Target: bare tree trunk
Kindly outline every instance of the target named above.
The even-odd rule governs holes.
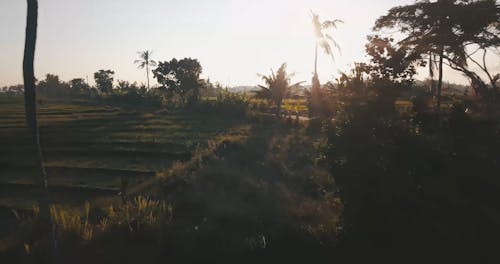
[[[317,75],[317,71],[318,55],[318,46],[316,43],[315,50],[315,60],[314,73],[316,77]]]
[[[429,67],[430,85],[430,91],[432,96],[436,95],[435,94],[435,90],[434,75],[434,68],[433,55],[431,52],[429,55]]]
[[[439,56],[439,74],[437,88],[437,98],[436,103],[437,111],[440,112],[441,106],[441,94],[442,90],[443,72],[443,48],[441,48]]]
[[[151,89],[150,88],[149,79],[149,68],[147,63],[146,65],[147,79],[147,90]]]
[[[57,258],[57,241],[55,235],[55,225],[53,222],[50,212],[50,205],[49,192],[47,182],[47,176],[43,161],[43,157],[41,149],[37,119],[36,93],[34,69],[34,59],[37,34],[38,4],[37,0],[27,0],[27,14],[26,35],[24,52],[23,65],[24,94],[25,102],[26,121],[31,137],[31,141],[34,148],[37,166],[39,171],[39,175],[35,179],[39,186],[39,196],[40,216],[41,218],[50,222],[52,229],[50,233],[50,238],[53,244],[53,249],[54,257]]]

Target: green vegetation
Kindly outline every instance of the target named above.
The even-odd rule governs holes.
[[[220,119],[215,116],[209,117],[186,113],[170,114],[161,111],[153,112],[130,110],[87,102],[69,103],[53,101],[46,101],[40,106],[39,117],[43,152],[51,186],[77,187],[82,189],[68,189],[69,193],[73,192],[84,194],[85,187],[91,190],[110,190],[102,194],[116,194],[122,177],[129,178],[130,185],[154,176],[157,171],[167,168],[174,162],[188,160],[194,150],[206,145],[208,140],[217,134],[224,132],[238,121],[230,118]],[[0,158],[1,170],[0,182],[5,189],[16,187],[23,192],[31,192],[26,184],[34,184],[36,169],[35,162],[31,156],[32,147],[29,143],[24,117],[23,103],[20,97],[2,96],[0,112],[0,142],[2,146]],[[12,192],[6,191],[1,194],[0,206],[16,207],[17,199],[23,208],[30,208],[35,199],[24,200],[24,195],[12,196]],[[88,192],[89,197],[80,197],[76,200],[81,202],[92,197],[95,192]],[[63,195],[61,199],[67,199]]]
[[[500,7],[493,1],[423,1],[392,9],[377,21],[374,30],[382,34],[369,36],[366,50],[369,62],[354,63],[351,70],[321,86],[315,70],[310,89],[292,84],[284,62],[275,74],[261,77],[265,83],[258,91],[235,93],[201,78],[202,66],[197,59],[187,58],[156,63],[148,50],[140,54],[139,66],[147,71],[148,87],[121,80],[115,86],[112,69],[95,72],[96,87],[91,87],[80,78],[64,83],[57,75],[48,74],[36,87],[42,96],[35,102],[33,77],[27,76],[24,105],[17,86],[6,89],[0,100],[0,262],[51,263],[57,260],[72,263],[313,263],[385,261],[390,263],[411,262],[487,262],[496,255],[497,239],[500,234],[500,93],[497,88],[500,74],[493,74],[476,60],[465,46],[475,44],[478,51],[500,46],[498,22]],[[331,55],[333,39],[323,31],[336,26],[338,20],[321,22],[313,12],[313,22],[318,46]],[[459,70],[471,80],[471,87],[447,86],[443,81],[443,64]],[[414,81],[418,67],[430,67],[430,83]],[[381,32],[388,28],[398,28],[404,36],[399,41]],[[152,71],[160,86],[149,88],[149,66],[157,66]],[[469,68],[468,63],[476,64],[490,84]],[[439,72],[437,87],[433,79],[436,68]]]
[[[259,85],[261,90],[256,92],[256,97],[265,99],[275,104],[276,108],[277,108],[276,113],[279,117],[282,113],[282,106],[284,99],[291,96],[292,90],[299,87],[300,83],[290,84],[291,79],[293,75],[286,72],[286,63],[283,63],[275,74],[274,71],[268,76],[263,75],[261,76],[263,80],[266,84],[266,86]]]

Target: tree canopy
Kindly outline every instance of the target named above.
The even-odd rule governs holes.
[[[470,79],[471,83],[478,93],[485,95],[488,89],[485,81],[475,72],[468,67],[471,62],[478,65],[481,71],[488,76],[491,87],[496,89],[495,84],[499,77],[493,76],[487,68],[485,62],[481,65],[471,57],[479,50],[483,50],[485,58],[488,48],[500,46],[500,8],[495,0],[439,0],[437,1],[417,1],[415,4],[395,7],[389,10],[388,14],[379,18],[375,24],[374,30],[379,31],[386,28],[399,30],[405,37],[397,43],[402,47],[411,49],[415,54],[438,54],[440,58],[440,66],[444,63],[452,68],[461,72]],[[475,51],[469,48],[476,47]],[[439,71],[442,72],[442,66]]]
[[[157,68],[153,70],[154,78],[156,78],[161,87],[162,88],[167,90],[172,94],[177,94],[183,99],[184,103],[192,103],[198,100],[202,83],[200,76],[202,72],[202,67],[197,59],[186,58],[179,60],[174,58],[170,61],[159,62]]]
[[[257,97],[263,98],[272,101],[277,107],[277,115],[281,114],[281,109],[282,103],[285,98],[289,96],[293,88],[298,87],[301,83],[290,84],[291,79],[293,76],[293,74],[288,74],[286,71],[287,64],[283,63],[280,67],[276,73],[271,70],[271,75],[260,75],[267,86],[259,85],[260,90],[256,92]]]
[[[94,77],[96,84],[97,87],[102,93],[107,94],[111,93],[113,86],[114,77],[113,79],[114,71],[110,70],[98,70],[100,71],[94,73]]]

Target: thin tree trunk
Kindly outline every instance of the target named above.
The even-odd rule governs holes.
[[[149,68],[147,63],[146,65],[147,79],[147,89],[149,90],[150,89],[149,78]]]
[[[318,55],[318,46],[316,43],[315,50],[315,58],[314,73],[316,77],[317,75],[317,71]]]
[[[443,48],[441,48],[439,56],[439,74],[437,88],[437,98],[436,103],[437,111],[440,112],[441,102],[442,83],[443,77]]]
[[[49,192],[47,182],[47,176],[43,161],[43,157],[41,149],[37,119],[36,93],[34,69],[34,59],[36,43],[37,33],[38,4],[37,0],[27,0],[27,15],[26,34],[23,63],[23,72],[24,90],[26,122],[31,136],[31,141],[34,148],[34,153],[36,160],[39,175],[34,178],[39,186],[39,195],[40,217],[50,222],[52,229],[49,236],[52,242],[54,256],[57,260],[57,243],[55,231],[55,225],[50,213],[50,205]]]
[[[429,56],[429,67],[430,85],[430,91],[432,96],[436,95],[435,94],[434,74],[434,65],[432,53],[430,53]]]

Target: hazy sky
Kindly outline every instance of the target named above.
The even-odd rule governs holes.
[[[203,76],[228,85],[254,85],[260,83],[257,73],[268,73],[271,67],[275,69],[283,62],[287,62],[289,71],[296,73],[295,81],[309,81],[312,77],[314,54],[314,41],[311,24],[310,9],[316,12],[324,19],[340,19],[346,22],[331,33],[342,48],[341,54],[337,53],[335,63],[326,55],[321,55],[319,61],[319,75],[322,82],[338,75],[338,70],[345,70],[355,61],[365,61],[364,46],[375,20],[393,6],[415,2],[410,0],[217,0],[39,0],[39,21],[35,68],[37,78],[42,79],[47,72],[57,74],[64,80],[88,76],[92,84],[93,73],[99,69],[112,69],[117,73],[114,78],[145,83],[145,72],[137,69],[133,62],[137,57],[137,51],[146,49],[153,50],[154,59],[163,61],[173,58],[191,57],[199,59],[204,69]],[[25,28],[26,0],[0,0],[0,86],[20,83],[22,79],[21,63]],[[457,73],[446,72],[445,80],[460,82],[465,80]],[[499,65],[499,61],[491,59],[493,64]]]

